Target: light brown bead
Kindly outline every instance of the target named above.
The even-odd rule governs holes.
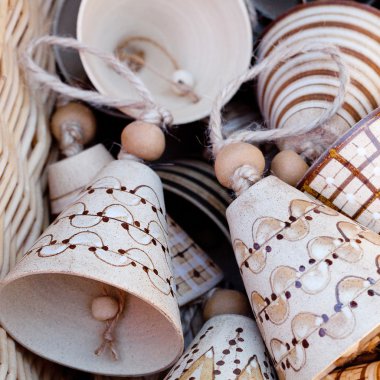
[[[302,157],[295,152],[291,150],[285,150],[278,153],[273,159],[271,165],[271,170],[273,174],[283,181],[292,186],[296,186],[299,181],[304,175],[309,168],[305,161],[302,158]]]
[[[151,161],[159,159],[165,151],[165,136],[162,130],[156,125],[141,121],[134,121],[126,126],[122,132],[121,141],[122,146],[126,152],[134,155],[144,160]]]
[[[215,173],[218,180],[222,185],[228,188],[232,187],[231,179],[236,169],[244,165],[248,165],[256,168],[260,176],[263,172],[265,167],[265,159],[261,151],[256,146],[246,143],[240,142],[227,145],[218,152],[215,162]]]
[[[61,107],[57,108],[52,117],[51,122],[51,128],[53,136],[60,142],[62,135],[62,125],[66,123],[68,125],[72,124],[80,126],[82,134],[82,141],[78,141],[78,143],[85,144],[89,143],[94,137],[96,132],[96,121],[95,117],[93,113],[88,107],[83,104],[75,102],[71,102]]]
[[[240,292],[234,290],[224,289],[217,289],[214,293],[207,301],[204,307],[203,312],[203,316],[205,321],[206,321],[213,317],[218,315],[229,314],[237,314],[247,316],[251,315],[251,309],[246,295]]]
[[[113,318],[117,315],[119,308],[118,302],[114,298],[107,296],[101,296],[94,299],[92,303],[91,309],[92,311],[92,315],[96,320],[101,321],[105,321]]]

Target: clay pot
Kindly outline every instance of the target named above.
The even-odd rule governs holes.
[[[307,379],[321,379],[334,369],[361,352],[365,351],[368,344],[380,331],[380,316],[378,312],[380,304],[380,236],[335,211],[311,199],[304,194],[271,175],[257,183],[237,198],[228,208],[227,216],[236,257],[257,322],[280,379],[302,380]]]
[[[3,281],[0,290],[0,320],[2,325],[16,341],[39,355],[61,364],[94,373],[119,376],[139,376],[160,371],[169,367],[177,360],[183,349],[183,341],[178,306],[174,292],[174,279],[171,270],[162,187],[158,177],[148,166],[132,161],[114,161],[106,166],[82,193],[79,199],[61,213]],[[103,336],[110,323],[97,321],[90,312],[93,299],[106,294],[126,301],[113,333],[113,346],[120,357],[115,361],[108,350],[99,356],[94,353],[103,340]]]
[[[172,113],[175,124],[189,123],[209,115],[213,100],[224,86],[249,67],[252,50],[252,32],[248,13],[243,0],[229,2],[193,0],[179,1],[158,0],[153,2],[146,0],[135,1],[113,0],[106,2],[99,0],[84,0],[81,4],[78,17],[77,34],[79,40],[104,51],[113,52],[120,43],[127,38],[138,36],[150,39],[154,43],[134,42],[134,49],[143,55],[146,65],[138,70],[137,74],[148,88],[159,105],[164,106]],[[133,101],[141,101],[127,80],[123,79],[103,62],[95,57],[82,53],[81,58],[87,74],[94,86],[102,93]],[[194,83],[193,89],[201,100],[193,103],[189,98],[177,95],[171,88],[170,80],[175,70],[173,60],[179,68],[187,71],[192,76]],[[162,53],[164,48],[173,59],[169,59],[167,54]],[[153,68],[159,75],[147,67]],[[157,49],[157,43],[162,47]],[[139,116],[132,113],[132,117]]]
[[[337,210],[365,226],[378,233],[380,232],[380,203],[379,199],[380,183],[380,109],[377,109],[358,123],[327,150],[314,164],[308,171],[298,185],[300,190],[308,193],[325,204]]]
[[[284,139],[278,142],[279,149],[292,149],[300,153],[311,147],[316,151],[314,155],[320,154],[343,133],[380,104],[380,33],[378,27],[380,20],[380,10],[350,1],[330,1],[328,2],[315,2],[297,6],[271,24],[263,36],[259,50],[260,59],[269,55],[276,45],[283,46],[295,46],[316,43],[334,44],[341,49],[343,59],[348,64],[351,81],[342,107],[328,124],[304,136]],[[331,58],[322,53],[312,52],[295,56],[275,68],[260,75],[258,86],[258,98],[263,115],[271,128],[283,128],[313,122],[330,106],[338,92],[339,81],[337,65]]]

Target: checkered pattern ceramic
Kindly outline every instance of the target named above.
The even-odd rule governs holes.
[[[172,256],[173,271],[175,278],[178,302],[181,306],[195,299],[217,285],[223,279],[223,274],[220,269],[208,256],[190,237],[187,233],[170,218],[168,218],[168,231],[170,248]]]
[[[376,232],[380,232],[380,110],[378,109],[360,122],[338,141],[313,165],[299,184],[299,188],[331,207],[336,209]]]

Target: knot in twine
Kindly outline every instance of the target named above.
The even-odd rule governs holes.
[[[81,126],[77,123],[72,121],[68,121],[63,123],[60,127],[61,131],[61,137],[59,142],[60,148],[63,154],[67,157],[73,156],[79,153],[83,150],[83,144],[81,143],[83,140],[83,134]]]
[[[123,112],[133,117],[138,115],[138,119],[144,121],[156,124],[164,130],[172,124],[173,120],[169,111],[155,103],[152,95],[143,82],[128,66],[118,59],[115,55],[84,44],[73,38],[67,38],[55,36],[45,36],[32,40],[27,46],[23,58],[23,64],[31,82],[48,88],[69,98],[78,99],[96,106],[105,106],[118,108],[123,110]],[[85,53],[93,55],[99,58],[123,78],[126,79],[135,90],[141,99],[141,101],[137,101],[128,99],[121,99],[108,95],[103,95],[96,91],[86,90],[63,83],[58,77],[48,72],[39,66],[34,60],[35,55],[37,48],[43,45],[51,46],[55,45],[76,50],[81,53]]]
[[[119,319],[121,315],[124,310],[125,304],[125,293],[119,290],[117,299],[118,303],[118,311],[114,318],[106,321],[106,328],[102,336],[103,340],[100,346],[95,350],[95,354],[98,356],[102,355],[107,347],[110,349],[113,358],[116,362],[119,357],[116,349],[114,345],[114,331],[117,325]],[[107,291],[105,291],[105,292],[107,296]]]
[[[232,143],[241,142],[253,143],[257,144],[270,141],[275,141],[280,139],[302,135],[312,131],[327,124],[343,105],[350,81],[349,69],[343,57],[341,50],[336,45],[321,43],[308,43],[289,46],[280,43],[269,55],[253,66],[221,90],[218,96],[215,100],[210,114],[209,127],[209,136],[211,148],[214,158],[224,146]],[[294,125],[276,129],[267,129],[263,126],[254,131],[246,129],[232,133],[228,138],[224,138],[221,111],[224,104],[233,96],[243,83],[253,79],[262,73],[267,73],[274,69],[280,64],[289,60],[294,56],[312,52],[317,52],[326,54],[336,63],[339,73],[339,88],[335,97],[329,108],[325,109],[321,115],[312,122],[302,125]],[[239,195],[260,179],[258,173],[250,166],[244,165],[240,168],[236,169],[231,178],[232,187]],[[304,157],[315,156],[318,152],[310,146],[305,146],[305,150],[301,153]]]

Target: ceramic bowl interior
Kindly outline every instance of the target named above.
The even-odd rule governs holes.
[[[131,0],[83,0],[78,14],[77,35],[82,42],[111,53],[124,39],[137,36],[149,38],[164,47],[176,61],[179,67],[190,72],[196,81],[194,89],[201,99],[196,104],[187,98],[176,95],[169,82],[160,76],[170,79],[175,69],[172,63],[164,53],[152,44],[141,42],[138,47],[144,51],[146,66],[141,69],[138,74],[159,104],[167,108],[172,114],[176,124],[186,123],[200,119],[208,115],[213,101],[221,88],[241,73],[249,66],[252,50],[252,32],[247,10],[243,0],[228,1],[210,0],[206,2],[201,0],[184,0],[180,1],[158,0],[152,2],[148,0],[135,1]],[[82,53],[81,58],[86,71],[93,84],[100,92],[118,97],[122,99],[140,100],[128,81],[122,78],[98,58]],[[159,77],[150,67],[159,72]]]

